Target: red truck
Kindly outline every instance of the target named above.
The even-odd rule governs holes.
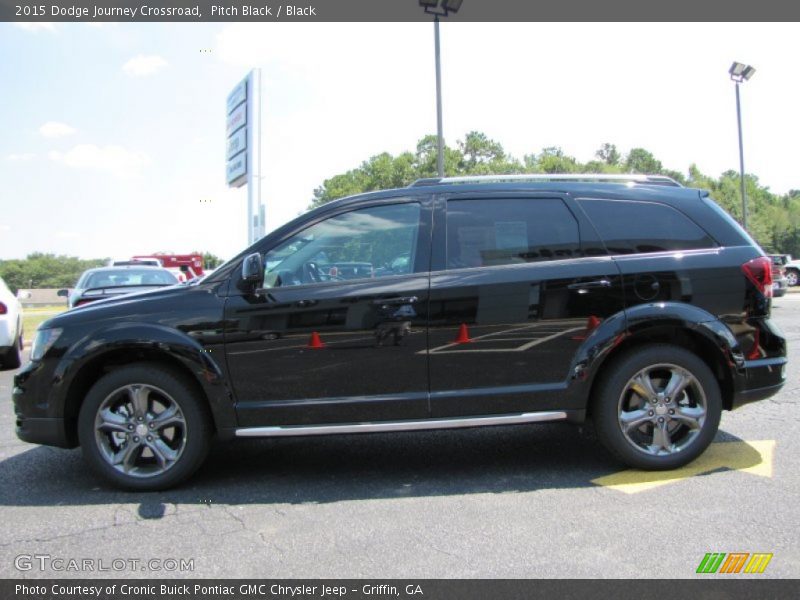
[[[133,261],[145,259],[155,259],[159,260],[162,266],[174,272],[180,281],[186,281],[190,279],[204,275],[204,271],[203,258],[201,254],[186,254],[182,255],[172,254],[161,254],[156,253],[148,255],[137,255],[132,257]]]

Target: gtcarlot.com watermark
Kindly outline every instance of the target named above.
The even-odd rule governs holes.
[[[67,572],[89,573],[94,572],[193,572],[195,568],[194,559],[178,558],[94,558],[82,557],[82,558],[55,556],[48,554],[20,554],[14,558],[14,566],[18,571]]]

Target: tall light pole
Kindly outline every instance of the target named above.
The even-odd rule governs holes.
[[[742,201],[742,224],[744,229],[747,230],[747,203],[745,185],[745,176],[743,154],[742,124],[741,119],[740,92],[739,88],[740,84],[750,79],[755,72],[755,68],[738,62],[734,62],[729,70],[730,77],[735,83],[736,102],[739,146],[740,176],[740,181]]]
[[[460,9],[463,0],[419,0],[419,5],[423,7],[426,13],[434,15],[435,51],[436,89],[437,117],[437,140],[438,144],[437,159],[437,169],[439,177],[444,177],[444,147],[442,113],[441,80],[440,42],[439,25],[439,18],[448,16],[450,12],[455,13]]]

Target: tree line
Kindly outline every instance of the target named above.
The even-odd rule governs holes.
[[[471,131],[455,147],[445,146],[444,156],[445,172],[448,176],[539,173],[630,173],[666,175],[687,186],[708,190],[713,198],[738,221],[742,222],[742,204],[739,173],[729,169],[716,178],[702,173],[695,164],[691,164],[686,173],[666,168],[651,152],[643,148],[632,148],[624,155],[614,144],[605,143],[596,151],[594,159],[584,163],[564,153],[560,147],[544,147],[539,153],[525,154],[521,160],[507,153],[501,144],[476,131]],[[386,152],[372,157],[355,168],[327,179],[314,191],[310,209],[338,198],[367,191],[406,186],[417,179],[437,176],[437,137],[430,135],[420,139],[414,152],[408,151],[394,156]],[[773,193],[753,174],[745,174],[745,185],[748,202],[748,231],[767,252],[800,256],[800,190],[792,190],[782,195]]]

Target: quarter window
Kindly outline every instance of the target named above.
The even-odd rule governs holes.
[[[496,199],[450,200],[447,207],[447,269],[501,265],[565,259],[580,256],[578,224],[566,205],[559,199]]]
[[[265,255],[265,286],[272,287],[327,282],[405,274],[413,272],[420,217],[420,205],[415,203],[370,207],[341,214],[318,223],[289,238]]]
[[[665,204],[650,202],[592,199],[578,199],[579,203],[590,219],[610,254],[628,254],[697,249],[716,247],[715,243],[708,234],[681,212]]]

